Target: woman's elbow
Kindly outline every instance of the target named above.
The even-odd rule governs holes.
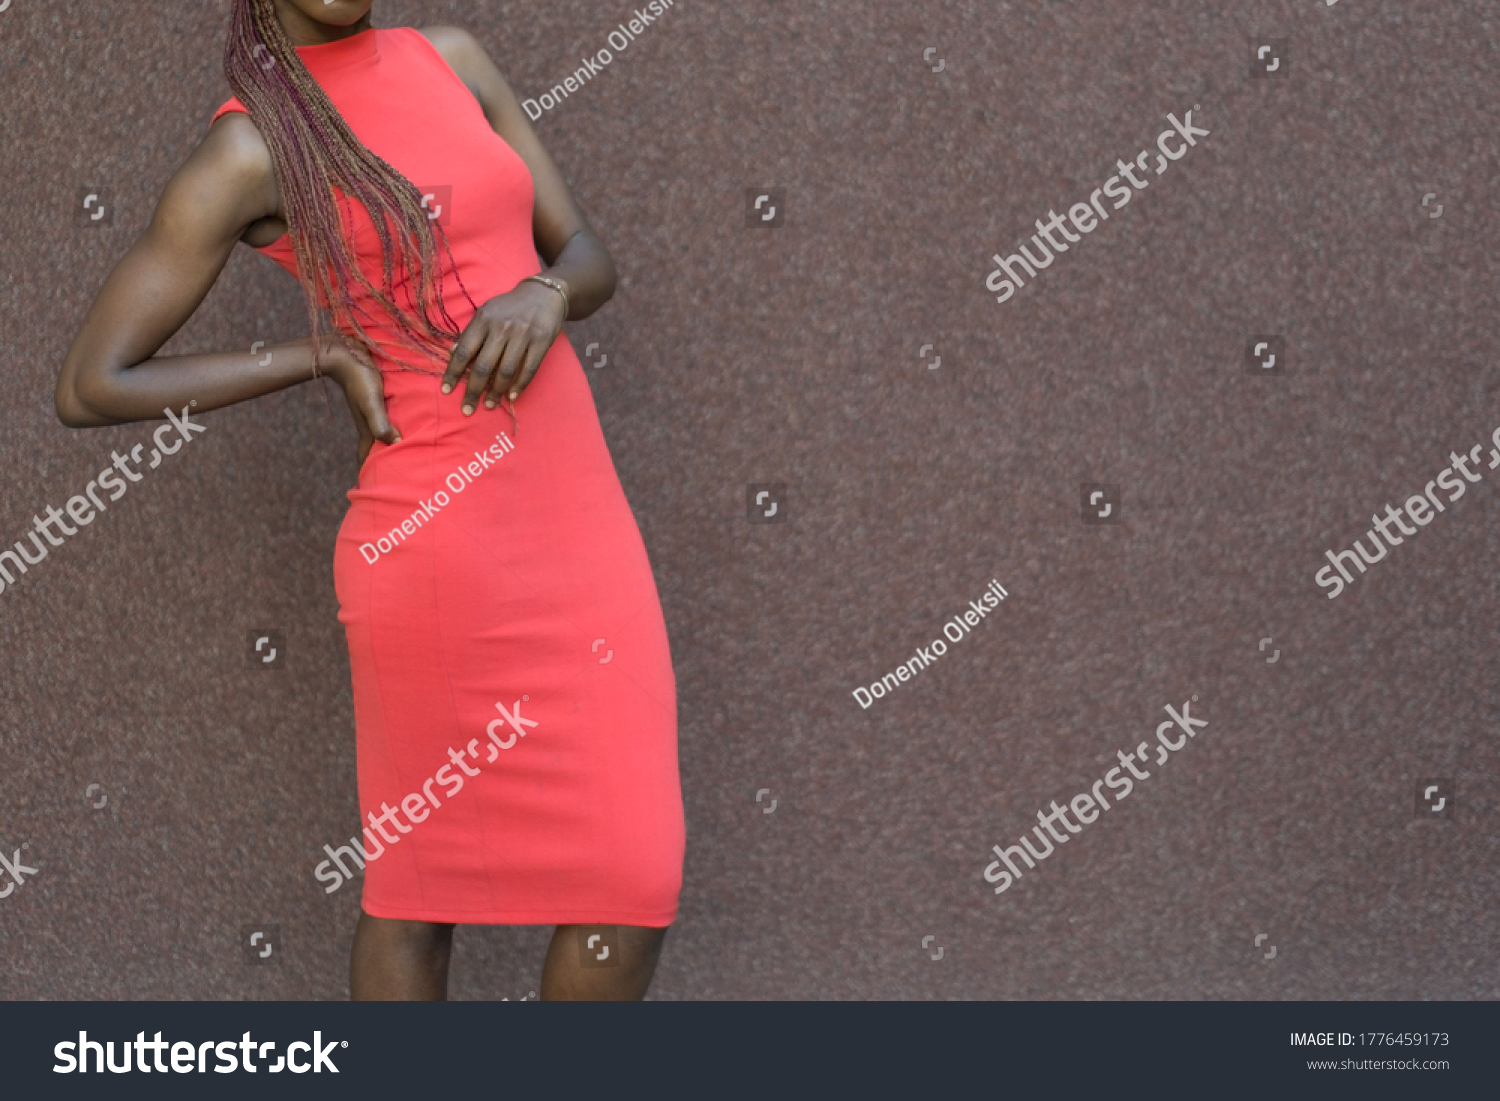
[[[86,427],[84,412],[77,400],[75,395],[65,391],[63,387],[59,386],[55,393],[55,410],[58,420],[65,426],[72,428]]]
[[[112,422],[95,411],[78,394],[76,386],[64,378],[59,382],[54,395],[54,406],[58,420],[64,425],[71,428],[81,428],[101,426]]]
[[[612,299],[618,287],[619,279],[618,272],[612,256],[601,243],[600,247],[601,253],[601,306]]]

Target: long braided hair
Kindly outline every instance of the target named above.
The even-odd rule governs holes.
[[[321,347],[319,305],[327,306],[338,327],[352,327],[367,351],[375,346],[357,316],[349,290],[356,280],[396,324],[403,343],[418,352],[444,360],[461,331],[443,304],[438,253],[431,220],[413,183],[359,140],[300,59],[276,15],[273,0],[233,0],[223,65],[227,81],[269,146],[300,279],[307,296],[317,369]],[[336,188],[363,203],[372,220],[383,250],[383,286],[377,289],[364,275],[343,232]],[[394,271],[398,257],[405,271],[417,271],[418,302],[411,303],[411,278],[405,284],[407,305],[395,302]],[[429,316],[428,304],[437,301],[438,319]],[[438,232],[451,260],[446,234],[439,224]],[[474,304],[460,278],[459,284],[470,304]]]

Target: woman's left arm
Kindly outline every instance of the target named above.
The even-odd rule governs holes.
[[[452,391],[469,374],[463,412],[471,414],[481,399],[493,409],[504,395],[514,401],[531,381],[566,320],[588,317],[612,297],[617,283],[616,269],[608,251],[589,226],[559,169],[541,144],[517,98],[480,43],[470,33],[455,27],[435,27],[421,30],[475,96],[491,126],[526,163],[535,185],[533,232],[538,253],[547,265],[542,274],[566,287],[566,313],[562,294],[543,284],[528,281],[482,305],[455,345],[443,382],[444,393]]]

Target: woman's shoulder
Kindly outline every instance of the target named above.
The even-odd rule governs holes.
[[[420,28],[405,28],[432,47],[466,86],[477,95],[483,65],[494,66],[483,46],[475,36],[463,28],[449,25],[440,25]]]
[[[450,53],[458,56],[475,49],[482,51],[483,47],[470,32],[461,27],[449,25],[440,25],[418,28],[402,28],[421,36],[446,58]]]
[[[227,167],[237,171],[260,175],[271,168],[272,162],[269,146],[243,105],[236,97],[224,103],[214,115],[200,145]]]

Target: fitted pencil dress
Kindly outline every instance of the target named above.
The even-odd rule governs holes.
[[[392,447],[376,443],[362,469],[337,539],[333,574],[350,656],[356,725],[365,911],[376,917],[462,923],[669,925],[676,915],[684,849],[684,823],[678,771],[675,681],[659,599],[643,542],[609,455],[582,367],[566,335],[560,335],[516,407],[516,427],[502,408],[461,415],[462,390],[441,394],[439,363],[398,344],[392,328],[365,326],[376,338],[389,417],[404,438]],[[445,228],[462,282],[477,305],[541,271],[532,236],[534,185],[525,163],[489,125],[478,102],[426,38],[412,28],[372,29],[335,43],[297,48],[302,60],[358,137],[418,187]],[[348,201],[345,217],[362,269],[377,287],[382,281],[378,238],[363,205]],[[474,313],[444,254],[444,296],[450,316],[463,327]],[[295,274],[293,252],[285,237],[260,250]],[[245,108],[232,99],[213,116]]]

